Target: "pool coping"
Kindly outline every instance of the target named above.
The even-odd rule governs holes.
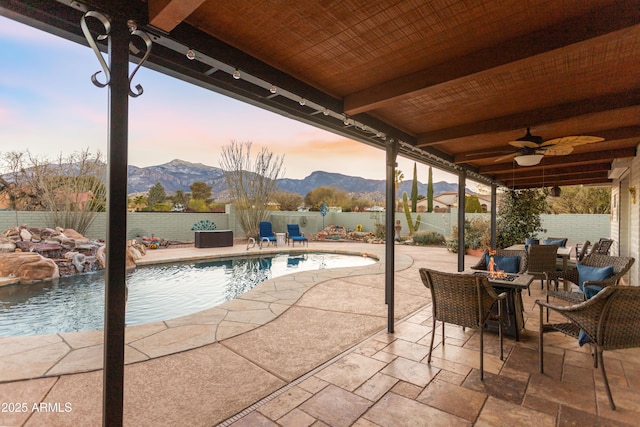
[[[127,327],[125,331],[125,364],[137,363],[178,353],[211,344],[246,333],[272,321],[291,307],[311,288],[328,280],[355,276],[384,274],[384,245],[367,245],[367,251],[361,250],[365,245],[335,248],[335,243],[323,244],[312,244],[305,248],[285,249],[276,247],[248,250],[239,244],[232,248],[214,249],[184,248],[149,251],[145,257],[138,261],[138,265],[143,265],[261,255],[272,255],[280,253],[303,253],[322,252],[353,255],[369,256],[378,260],[374,265],[355,267],[346,267],[298,272],[267,280],[235,299],[199,312],[172,319]],[[103,330],[16,337],[0,337],[0,383],[12,381],[55,376],[100,370],[103,366]],[[410,267],[414,261],[410,256],[395,253],[394,270],[400,271]]]

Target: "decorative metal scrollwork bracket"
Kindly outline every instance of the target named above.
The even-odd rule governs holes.
[[[99,49],[96,40],[103,40],[110,37],[111,24],[108,18],[100,12],[94,11],[87,11],[81,19],[81,29],[89,45],[94,52],[103,70],[95,72],[91,77],[91,80],[94,85],[101,88],[110,84],[111,75],[110,70]],[[149,56],[151,52],[152,44],[151,38],[144,32],[138,29],[135,21],[130,20],[127,23],[131,36],[139,37],[144,42],[146,50],[144,54],[129,77],[129,95],[134,98],[139,96],[144,92],[142,87],[139,83],[135,87],[135,93],[131,87],[132,80],[139,69]],[[94,39],[87,24],[87,18],[95,18],[104,26],[104,33],[99,35]],[[103,83],[98,80],[98,75],[102,72],[104,72],[106,82]],[[129,46],[131,52],[137,51],[132,41]]]

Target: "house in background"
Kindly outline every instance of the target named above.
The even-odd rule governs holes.
[[[433,201],[433,212],[440,213],[450,212],[451,208],[456,208],[458,205],[458,191],[447,191],[434,196]],[[466,196],[477,196],[484,212],[491,212],[491,195],[476,194],[470,192],[466,192]],[[426,198],[417,202],[417,212],[426,212],[428,201]]]

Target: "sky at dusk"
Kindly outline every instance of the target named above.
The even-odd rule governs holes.
[[[140,83],[145,91],[139,98],[129,98],[129,164],[141,167],[163,164],[176,159],[218,167],[221,148],[232,140],[253,142],[253,151],[265,145],[273,153],[284,156],[284,178],[301,179],[318,170],[374,179],[385,179],[385,153],[381,150],[250,105],[142,67],[134,77],[133,86]],[[88,148],[93,152],[100,151],[107,157],[107,123],[108,89],[93,86],[90,76],[101,69],[92,49],[0,16],[0,157],[4,152],[29,150],[32,154],[51,159]],[[398,167],[408,180],[412,178],[414,161],[398,157]],[[434,168],[434,181],[458,182],[456,176]],[[428,179],[428,166],[418,164],[418,180],[425,183]],[[97,79],[104,82],[102,72]]]

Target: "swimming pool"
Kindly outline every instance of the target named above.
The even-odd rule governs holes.
[[[296,254],[281,254],[259,257],[239,257],[209,261],[187,262],[138,267],[127,275],[129,294],[125,323],[130,326],[166,320],[198,312],[235,298],[266,280],[297,272],[329,268],[366,266],[376,262],[370,257],[325,253],[300,253]],[[95,273],[65,277],[53,281],[34,284],[0,287],[0,336],[35,335],[103,329],[104,315],[104,273]]]

